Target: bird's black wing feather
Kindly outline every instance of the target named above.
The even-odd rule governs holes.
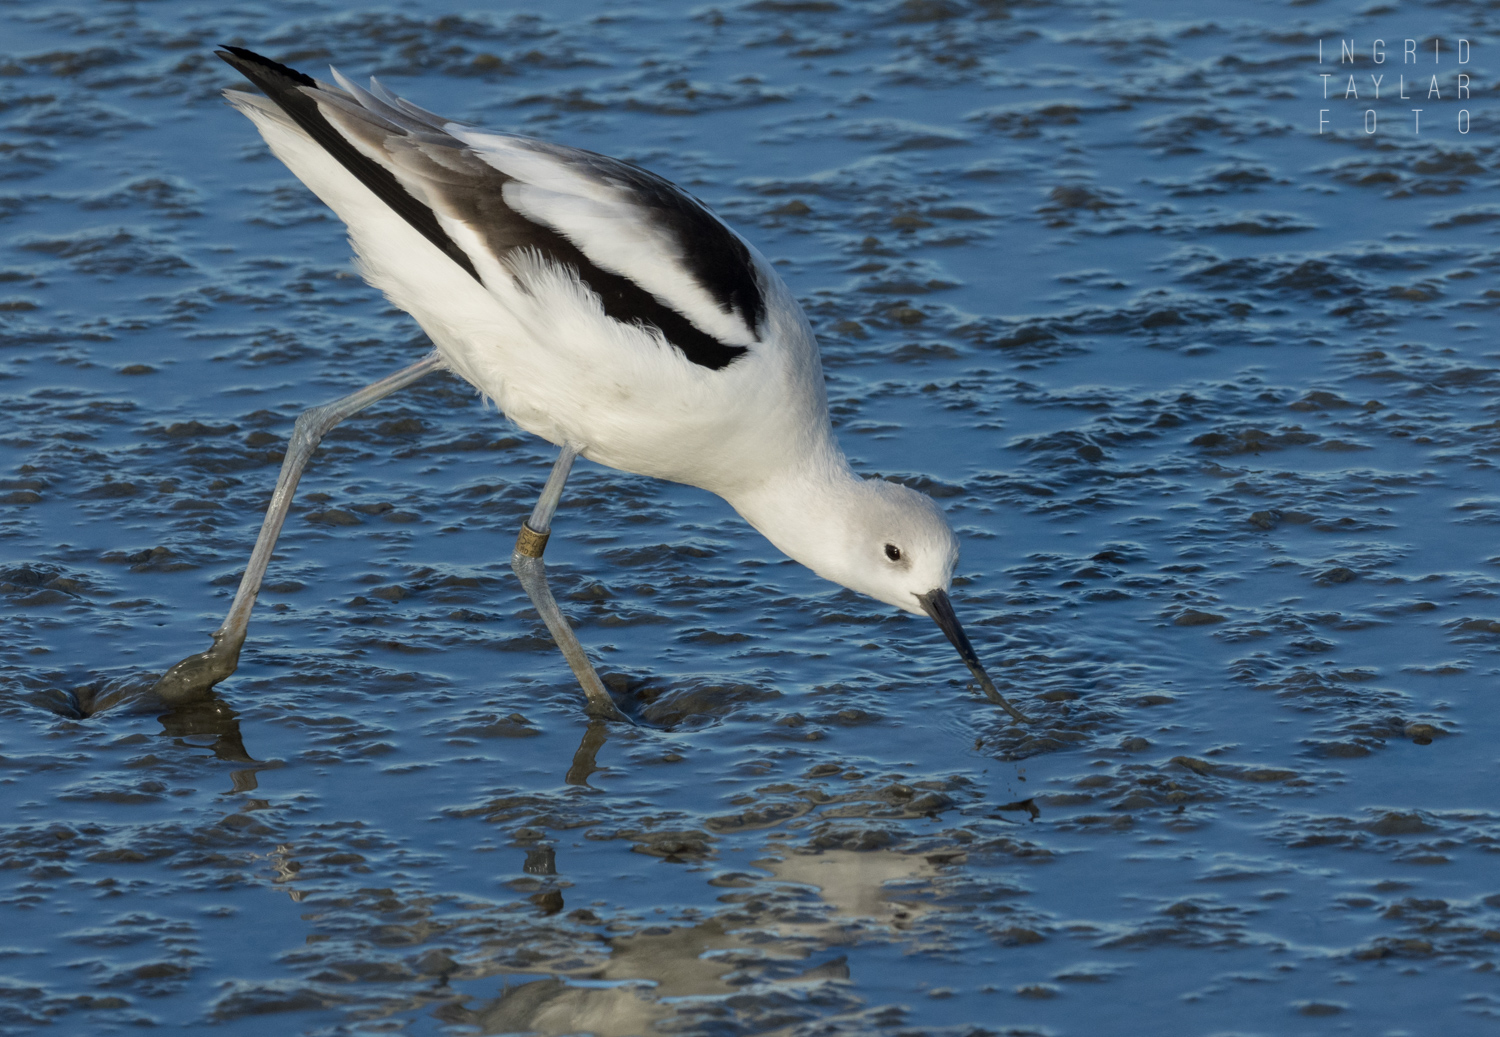
[[[472,276],[478,279],[478,275],[469,257],[444,231],[432,210],[406,190],[389,170],[361,153],[327,121],[315,100],[301,88],[319,89],[316,81],[302,73],[243,48],[226,46],[215,53],[243,74],[277,104],[296,124],[397,213]]]
[[[532,249],[550,261],[571,268],[600,299],[607,316],[623,323],[654,327],[691,362],[718,371],[747,352],[747,347],[721,341],[628,277],[601,268],[564,234],[506,205],[502,189],[511,177],[482,160],[465,144],[436,126],[429,114],[405,105],[396,108],[368,95],[358,98],[243,48],[225,47],[217,53],[269,96],[305,132],[391,208],[476,280],[482,280],[471,258],[443,228],[434,206],[474,229],[498,259],[519,248]],[[616,186],[681,244],[679,261],[725,313],[736,313],[754,335],[765,314],[764,299],[749,251],[743,242],[696,200],[664,179],[632,165],[589,152],[532,142],[550,157]],[[393,169],[420,183],[425,199],[406,187]],[[390,159],[389,166],[359,150],[354,139]]]

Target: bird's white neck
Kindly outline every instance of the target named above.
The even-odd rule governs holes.
[[[778,468],[762,481],[738,488],[724,496],[740,515],[782,552],[828,579],[845,583],[841,558],[847,542],[850,510],[856,507],[862,480],[854,473],[837,442],[830,436],[820,448],[805,454],[797,464]]]

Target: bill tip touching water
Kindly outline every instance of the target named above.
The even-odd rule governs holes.
[[[448,369],[494,401],[516,425],[560,447],[558,460],[517,542],[512,565],[588,697],[591,714],[623,719],[548,589],[542,556],[565,481],[578,455],[617,469],[701,487],[721,496],[776,547],[825,578],[937,623],[991,701],[1019,720],[1029,720],[994,687],[947,597],[959,546],[943,514],[927,496],[895,483],[862,479],[852,470],[831,429],[817,342],[797,301],[765,258],[692,196],[641,168],[596,153],[449,121],[397,97],[372,79],[368,90],[333,72],[338,85],[325,84],[240,47],[217,52],[264,93],[225,92],[231,104],[253,121],[275,155],[346,223],[365,278],[418,321],[437,349],[414,365],[299,417],[254,553],[212,649],[179,662],[157,684],[166,700],[193,699],[234,671],[253,605],[301,474],[322,436],[338,422],[437,369]]]

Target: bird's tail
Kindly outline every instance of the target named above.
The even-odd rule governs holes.
[[[244,48],[227,46],[215,52],[265,93],[264,99],[239,91],[226,91],[229,101],[250,116],[249,108],[294,126],[324,150],[404,220],[478,281],[479,277],[470,258],[444,230],[429,203],[409,190],[388,167],[368,154],[385,155],[384,139],[392,135],[403,138],[438,138],[431,143],[461,148],[461,144],[442,129],[445,120],[395,96],[372,81],[379,95],[362,89],[335,72],[342,87],[327,84]]]

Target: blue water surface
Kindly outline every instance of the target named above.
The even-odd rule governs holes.
[[[1496,673],[1500,618],[1496,309],[1500,260],[1494,10],[1474,3],[1152,3],[1127,0],[764,0],[722,5],[567,0],[478,6],[9,0],[0,7],[0,1033],[469,1034],[1482,1034],[1500,1020]],[[239,77],[211,54],[220,43],[246,45],[313,73],[373,74],[429,110],[629,158],[701,196],[776,263],[818,329],[836,426],[856,468],[931,492],[964,540],[954,602],[999,683],[1038,723],[1020,726],[984,701],[934,625],[841,590],[782,558],[716,497],[582,463],[568,487],[548,556],[559,599],[637,727],[590,724],[572,678],[509,570],[510,547],[554,456],[451,376],[433,376],[330,434],[303,481],[236,673],[209,702],[170,711],[141,692],[168,664],[207,645],[241,574],[296,414],[422,357],[422,333],[357,277],[341,227],[218,96]]]

